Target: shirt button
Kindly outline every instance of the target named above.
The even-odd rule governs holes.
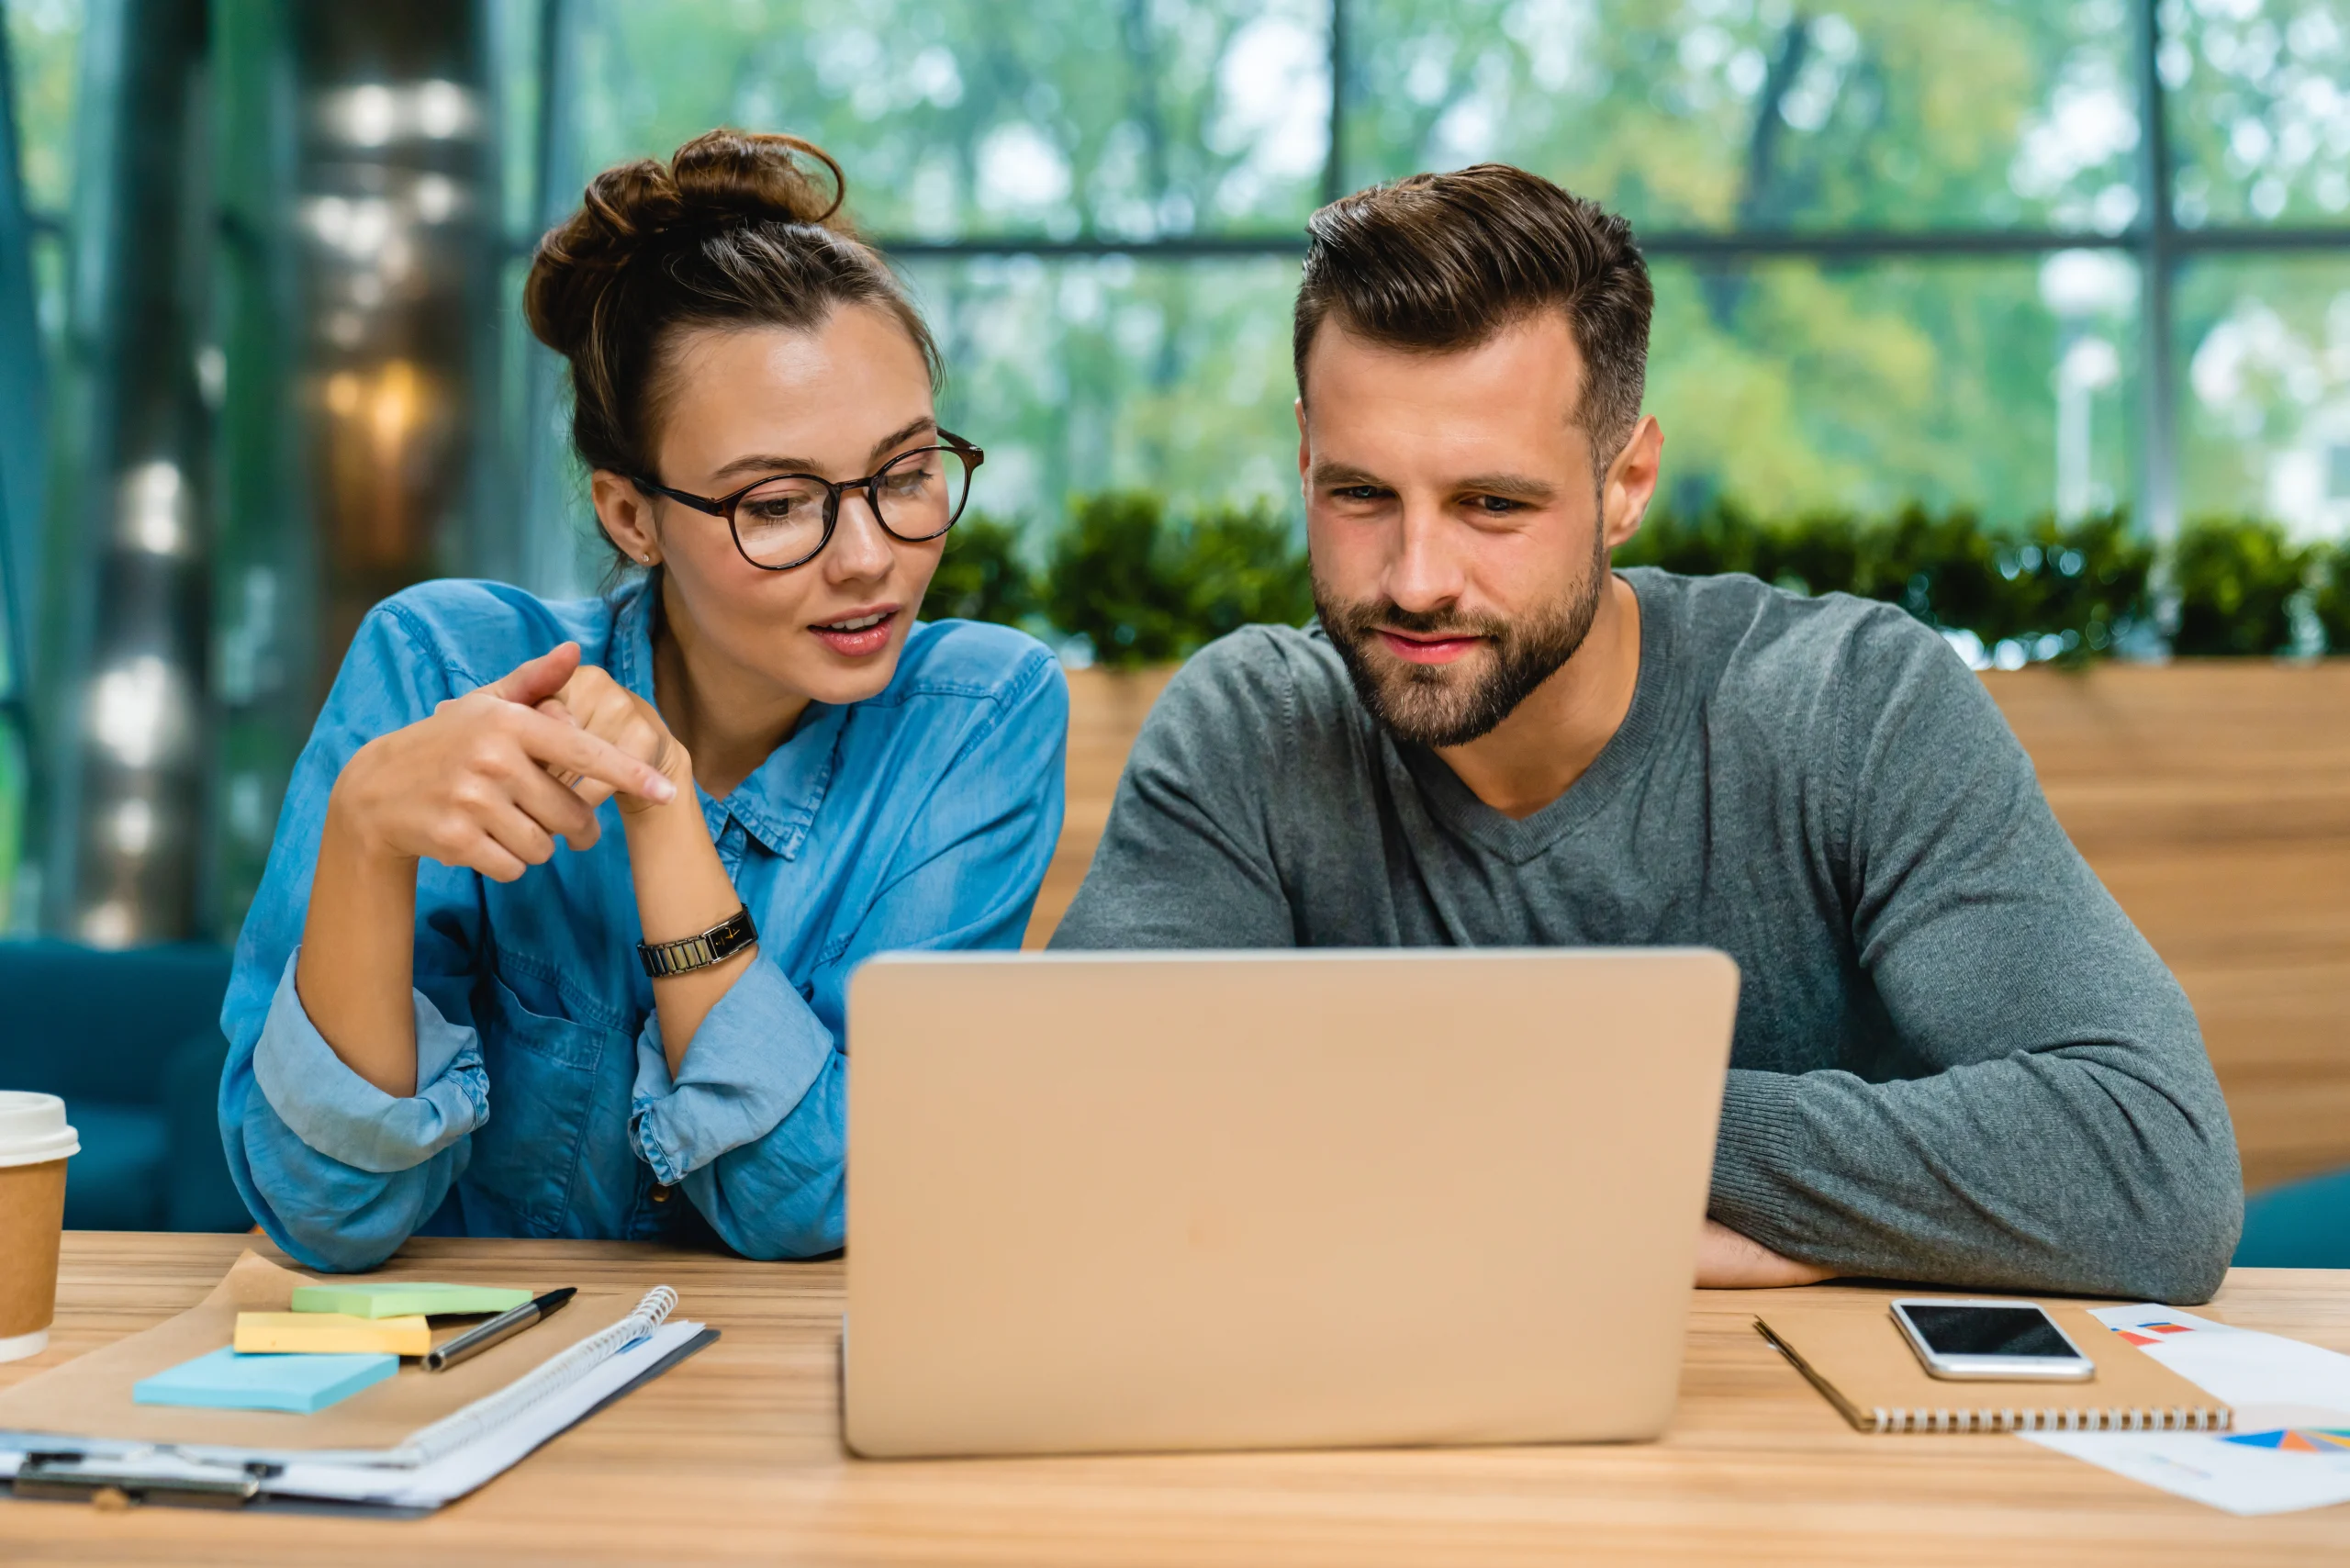
[[[656,1183],[653,1188],[650,1196],[654,1204],[666,1204],[668,1200],[672,1190],[670,1186]]]

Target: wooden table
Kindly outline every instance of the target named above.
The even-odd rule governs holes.
[[[1570,1562],[2010,1564],[2298,1564],[2350,1558],[2350,1507],[2240,1520],[2006,1437],[1865,1437],[1851,1431],[1750,1327],[1760,1293],[1695,1293],[1680,1416],[1664,1441],[1636,1446],[867,1463],[839,1449],[835,1366],[842,1265],[768,1265],[612,1243],[415,1241],[401,1256],[445,1278],[496,1280],[509,1272],[678,1287],[684,1314],[722,1328],[722,1341],[554,1442],[483,1491],[427,1519],[408,1521],[0,1501],[0,1563],[451,1565],[476,1562],[1110,1564],[1548,1564]],[[0,1369],[8,1382],[193,1305],[251,1238],[76,1232],[66,1238],[55,1343],[42,1358]],[[2237,1271],[2209,1315],[2350,1350],[2350,1275],[2311,1271]],[[1819,1286],[1806,1294],[1874,1313],[1886,1293]]]

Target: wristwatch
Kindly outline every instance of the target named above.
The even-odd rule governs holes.
[[[647,976],[658,980],[713,966],[755,944],[758,935],[745,905],[732,915],[700,934],[668,942],[638,944],[638,952]]]

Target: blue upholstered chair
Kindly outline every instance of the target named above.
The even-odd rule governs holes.
[[[62,1096],[83,1147],[68,1166],[65,1224],[75,1229],[244,1230],[252,1224],[227,1170],[214,1107],[227,1047],[217,1024],[231,963],[227,949],[189,944],[109,953],[54,941],[0,942],[0,1088],[39,1091]]]
[[[2244,1233],[2232,1260],[2236,1265],[2350,1269],[2350,1170],[2343,1170],[2267,1190],[2246,1199]]]

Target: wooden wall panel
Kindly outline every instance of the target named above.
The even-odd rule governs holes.
[[[2249,1186],[2350,1165],[2350,660],[2309,666],[2248,661],[2184,661],[2165,666],[2103,666],[2081,675],[2042,669],[1986,676],[1986,683],[2033,758],[2054,810],[2098,874],[2177,973],[2195,1005],[2234,1115]],[[1101,834],[1126,751],[1168,672],[1117,676],[1091,670],[1072,672],[1067,821],[1028,933],[1029,946],[1041,946],[1074,896]]]
[[[2249,1187],[2350,1165],[2350,660],[2303,666],[2232,660],[2101,667],[2081,677],[2042,669],[1987,677],[1987,684],[2034,759],[2053,809],[2098,875],[2177,975],[2194,1004],[2232,1108]]]
[[[1150,708],[1173,672],[1170,667],[1120,675],[1091,669],[1069,671],[1070,714],[1066,775],[1066,814],[1056,854],[1048,868],[1026,935],[1025,946],[1041,947],[1057,926],[1081,883],[1105,826],[1113,797],[1133,741]]]

